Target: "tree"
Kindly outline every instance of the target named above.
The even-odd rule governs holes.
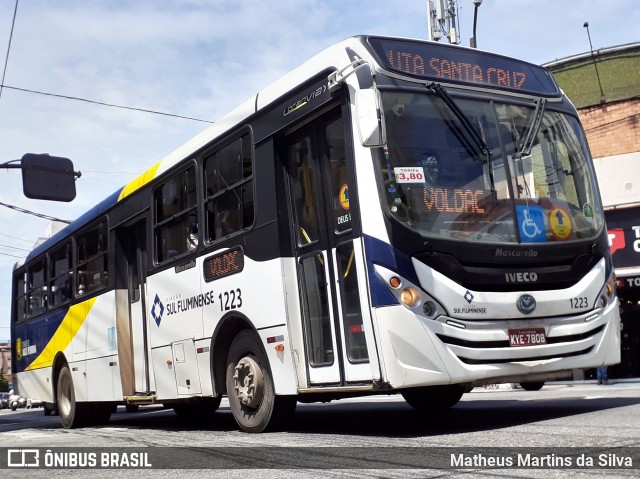
[[[7,379],[5,375],[5,372],[4,367],[0,367],[0,392],[8,392],[9,390],[9,384]]]

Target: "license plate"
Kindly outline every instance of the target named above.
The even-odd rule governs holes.
[[[546,339],[545,330],[542,328],[534,328],[530,329],[508,329],[510,347],[532,346],[546,344]]]

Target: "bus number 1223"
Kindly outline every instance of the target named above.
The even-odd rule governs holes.
[[[242,301],[241,288],[236,289],[219,294],[219,302],[221,311],[227,311],[240,308],[242,305]]]

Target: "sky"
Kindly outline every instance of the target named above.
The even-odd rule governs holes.
[[[130,0],[20,0],[11,35],[16,0],[0,0],[0,61],[5,75],[0,97],[0,163],[21,158],[26,153],[43,153],[70,158],[82,175],[76,182],[77,196],[71,203],[30,200],[23,195],[20,170],[0,169],[0,202],[71,221],[198,133],[252,95],[327,46],[356,34],[377,34],[429,39],[427,0]],[[589,38],[583,25],[587,20],[594,49],[640,41],[640,3],[636,0],[484,0],[478,10],[477,48],[520,58],[538,64],[589,51]],[[0,206],[0,340],[10,338],[11,271],[14,265],[46,231],[49,221]],[[458,0],[461,45],[469,45],[474,14],[473,0]],[[154,111],[191,118],[187,119],[26,92],[15,88]]]

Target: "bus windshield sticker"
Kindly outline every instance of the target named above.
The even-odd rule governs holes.
[[[594,222],[595,215],[593,207],[590,203],[585,203],[582,208],[582,211],[586,219],[589,223],[593,224]]]
[[[397,183],[424,183],[425,179],[423,167],[394,167],[394,171],[395,179]]]
[[[516,205],[519,231],[522,242],[530,243],[539,242],[546,242],[546,233],[543,210],[540,206],[534,205]]]
[[[559,240],[565,240],[569,239],[573,231],[573,229],[570,215],[564,208],[557,206],[549,210],[549,223],[551,231],[554,237]]]
[[[345,184],[340,188],[339,195],[339,203],[341,207],[345,210],[349,210],[349,201],[348,186],[349,185]]]

